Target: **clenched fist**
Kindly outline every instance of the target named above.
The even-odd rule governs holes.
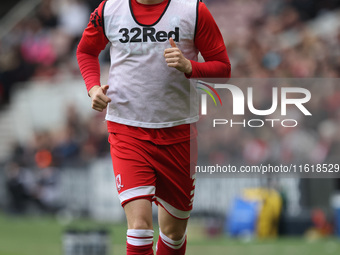
[[[192,66],[190,60],[184,57],[181,51],[176,45],[172,37],[169,40],[171,47],[164,50],[164,56],[168,66],[171,67],[175,68],[178,70],[187,74],[191,74],[192,70]]]
[[[91,97],[92,103],[92,108],[97,111],[101,112],[106,108],[108,103],[112,101],[111,100],[110,98],[106,96],[107,91],[109,87],[108,85],[103,85],[101,86],[97,85],[93,87],[92,87],[89,92],[89,96]]]

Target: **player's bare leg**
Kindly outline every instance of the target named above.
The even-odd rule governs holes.
[[[128,224],[127,239],[127,255],[153,255],[153,236],[152,211],[152,205],[150,200],[144,199],[140,199],[129,202],[124,207],[124,208]]]
[[[137,199],[126,204],[124,207],[125,212],[128,224],[128,229],[153,229],[152,218],[152,205],[150,201],[146,199]]]
[[[188,219],[181,220],[183,219],[178,219],[170,215],[162,206],[158,206],[158,218],[160,229],[160,234],[157,245],[157,255],[184,255],[186,248],[186,230]]]

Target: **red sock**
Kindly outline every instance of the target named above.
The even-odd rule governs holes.
[[[182,239],[177,241],[174,241],[169,238],[166,236],[160,231],[160,235],[157,244],[156,251],[156,255],[184,255],[186,250],[186,245],[187,241],[186,240],[186,235],[184,235]]]
[[[127,255],[153,255],[153,230],[130,229],[129,229],[127,232]]]

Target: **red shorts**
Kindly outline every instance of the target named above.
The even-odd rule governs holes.
[[[137,199],[144,198],[155,201],[157,205],[159,204],[173,216],[180,219],[188,219],[192,208],[195,185],[195,168],[197,160],[197,142],[196,138],[183,142],[167,145],[158,145],[146,140],[141,140],[122,134],[114,133],[110,133],[109,140],[111,147],[111,153],[116,181],[116,185],[122,206],[131,201]]]

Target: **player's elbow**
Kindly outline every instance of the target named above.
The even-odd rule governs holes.
[[[223,83],[228,83],[229,80],[231,76],[231,65],[229,61],[221,61],[219,67],[217,75],[215,75],[214,80],[210,80],[210,82]]]
[[[225,80],[225,82],[227,82],[231,76],[231,65],[229,61],[225,61],[221,63],[220,67],[219,76],[218,78]]]
[[[227,63],[224,63],[224,67],[223,78],[230,78],[231,76],[231,65],[229,61],[225,62]]]
[[[84,49],[84,47],[82,47],[81,43],[79,43],[76,51],[76,55],[78,62],[83,59],[86,58],[87,55],[89,55]]]
[[[87,42],[88,41],[83,38],[82,37],[77,47],[76,55],[77,57],[78,58],[82,56],[87,56],[99,58],[98,57],[102,49],[100,48],[94,47]]]

